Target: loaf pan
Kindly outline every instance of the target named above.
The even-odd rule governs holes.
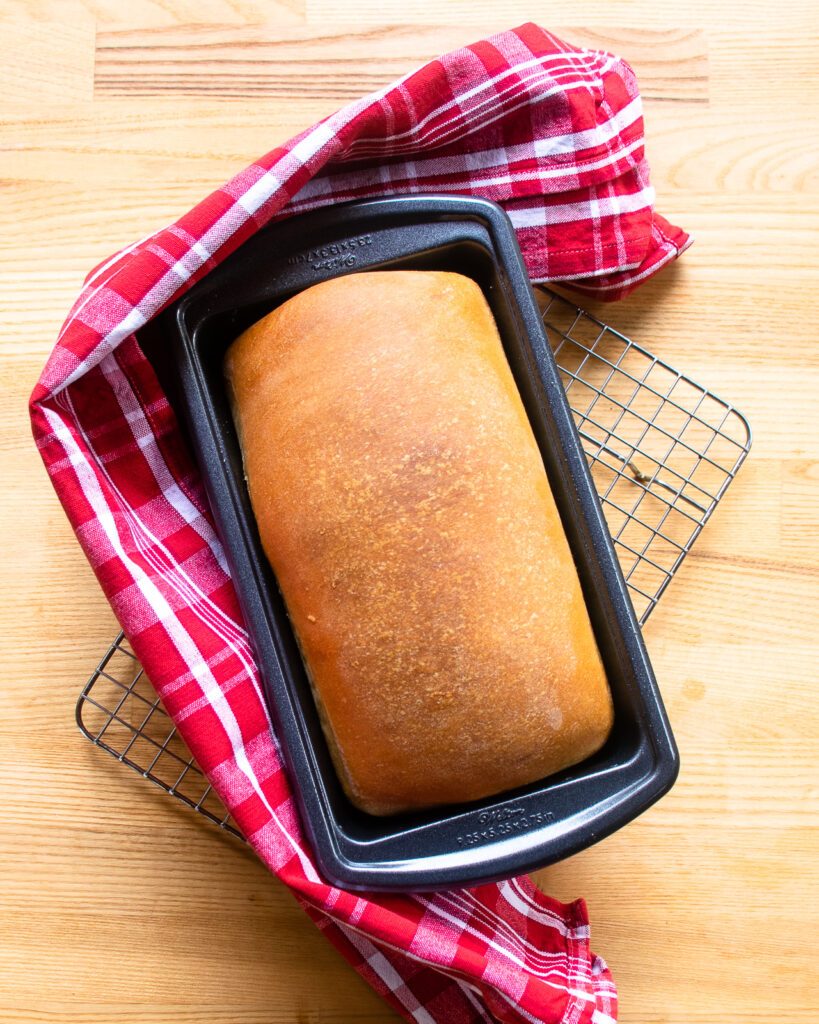
[[[644,644],[510,222],[500,206],[484,200],[458,196],[403,196],[340,205],[279,222],[257,233],[165,313],[161,326],[175,378],[177,401],[201,470],[258,660],[269,709],[305,827],[324,877],[342,887],[366,890],[415,890],[470,885],[535,869],[582,850],[635,818],[672,786],[678,770],[678,756]],[[321,280],[375,268],[450,270],[473,277],[488,299],[540,450],[570,544],[613,695],[615,711],[614,729],[605,747],[589,760],[537,783],[476,803],[384,818],[368,816],[349,803],[336,776],[303,665],[276,581],[262,550],[242,471],[242,461],[221,373],[225,349],[244,329],[294,294]]]

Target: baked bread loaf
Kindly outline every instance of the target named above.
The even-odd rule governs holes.
[[[487,303],[479,287],[468,277],[442,271],[364,272],[319,283],[288,300],[241,335],[227,351],[224,365],[253,508],[263,545],[287,605],[339,777],[352,803],[375,815],[474,800],[534,781],[587,758],[602,746],[613,722],[611,698],[572,558],[539,452]]]

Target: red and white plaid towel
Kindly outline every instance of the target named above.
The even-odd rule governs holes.
[[[590,953],[588,920],[582,900],[566,906],[538,892],[526,878],[434,895],[359,896],[327,886],[315,870],[271,733],[248,638],[194,462],[135,332],[265,223],[281,215],[358,196],[413,191],[461,192],[486,196],[503,203],[512,218],[533,278],[567,280],[607,298],[619,297],[681,252],[689,238],[656,215],[644,157],[640,100],[633,71],[615,55],[572,48],[536,26],[527,25],[439,58],[395,84],[346,108],[255,162],[174,224],[117,254],[90,274],[31,399],[34,434],[51,479],[118,618],[186,742],[263,861],[291,888],[308,913],[350,962],[395,1009],[416,1022],[539,1021],[608,1024],[616,1014],[615,989],[604,961]]]

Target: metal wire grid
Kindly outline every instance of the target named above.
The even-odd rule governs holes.
[[[748,422],[734,407],[553,291],[540,287],[544,322],[640,623],[644,624],[746,457],[752,443]],[[233,835],[243,837],[190,754],[121,632],[109,647],[81,693],[76,709],[77,723],[87,738],[136,772]]]
[[[233,835],[242,838],[232,818],[216,795],[179,734],[121,631],[103,656],[83,690],[76,706],[76,720],[82,732],[95,744],[138,773]]]
[[[640,624],[644,624],[750,450],[751,434],[747,421],[734,407],[561,296],[543,288],[543,318]]]

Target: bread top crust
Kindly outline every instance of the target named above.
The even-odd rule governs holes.
[[[373,271],[330,280],[300,292],[250,328],[229,349],[225,362],[254,512],[307,666],[338,773],[352,802],[375,815],[476,799],[528,783],[587,758],[603,744],[613,723],[611,697],[570,552],[538,449],[486,300],[477,284],[463,275],[432,271]]]

